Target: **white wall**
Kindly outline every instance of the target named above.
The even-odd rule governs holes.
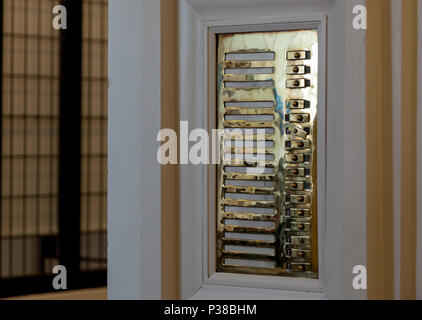
[[[156,158],[158,146],[156,138],[160,124],[160,0],[110,0],[109,17],[109,147],[108,181],[109,185],[108,202],[109,213],[108,218],[108,281],[109,299],[161,299],[161,226],[160,167]]]
[[[341,229],[335,232],[341,232],[342,243],[340,249],[342,257],[341,268],[342,285],[338,296],[348,299],[366,299],[366,291],[353,289],[352,282],[355,275],[352,272],[354,265],[366,265],[366,131],[366,53],[365,30],[353,30],[352,23],[354,17],[353,10],[355,5],[365,4],[365,0],[347,0],[345,8],[345,23],[344,27],[345,41],[345,49],[343,57],[345,65],[343,86],[340,90],[344,91],[344,100],[343,121],[337,121],[333,118],[334,123],[327,123],[335,130],[343,131],[344,136],[342,141],[343,153],[342,173],[335,178],[342,180],[342,206],[339,210],[342,214]],[[327,155],[331,164],[327,165],[328,171],[335,163],[339,149],[332,149]],[[332,179],[329,188],[336,189],[339,183]],[[328,137],[337,133],[328,127]],[[331,50],[331,55],[337,55],[341,52]],[[341,13],[338,18],[343,19]],[[338,127],[344,124],[344,128]],[[339,105],[333,107],[338,109]]]

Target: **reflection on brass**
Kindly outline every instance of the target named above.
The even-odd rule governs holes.
[[[218,126],[220,130],[220,163],[218,167],[217,224],[217,272],[227,272],[316,278],[318,274],[316,144],[316,127],[318,80],[318,36],[315,30],[229,34],[218,35],[217,71],[217,96]],[[262,135],[258,132],[259,128],[265,129]],[[263,145],[257,140],[265,140]]]

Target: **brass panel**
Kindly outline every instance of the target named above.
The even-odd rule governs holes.
[[[318,277],[317,222],[316,130],[318,63],[318,33],[312,30],[230,34],[218,35],[217,70],[217,119],[220,132],[220,161],[217,174],[218,193],[217,198],[217,271],[316,278]]]

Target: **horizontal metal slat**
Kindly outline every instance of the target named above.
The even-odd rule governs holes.
[[[222,218],[225,219],[237,219],[241,220],[262,221],[272,221],[276,222],[277,218],[277,214],[272,215],[264,214],[252,214],[238,213],[224,212],[223,210],[222,214]]]
[[[237,206],[248,207],[246,206],[253,207],[272,208],[274,208],[275,202],[276,201],[260,201],[240,200],[236,200],[222,198],[222,204],[224,205],[233,206]]]
[[[244,227],[224,225],[224,231],[227,232],[233,232],[248,233],[255,234],[253,233],[260,234],[274,234],[275,230],[275,227],[265,228],[260,228]],[[247,239],[245,244],[250,244]],[[225,239],[228,240],[234,240],[232,239]],[[275,242],[270,242],[273,243]]]
[[[224,172],[222,175],[224,180],[241,180],[245,181],[249,180],[254,181],[275,181],[275,173],[271,174],[260,174],[260,175],[244,173],[240,173]]]
[[[234,120],[225,120],[223,123],[224,128],[260,128],[258,127],[267,128],[277,128],[277,127],[274,122],[275,121],[254,121]]]
[[[275,115],[275,104],[271,107],[262,108],[248,107],[249,108],[243,107],[226,107],[223,115]]]
[[[275,189],[274,187],[270,188],[252,187],[246,187],[228,186],[224,185],[222,186],[222,190],[223,192],[236,193],[240,193],[265,194],[269,194],[273,193]]]
[[[272,74],[225,74],[223,78],[224,78],[224,81],[233,82],[237,82],[256,81],[272,81],[274,82]],[[236,69],[231,69],[234,70]]]
[[[223,258],[232,258],[245,259],[260,260],[275,261],[276,259],[276,255],[269,255],[255,254],[245,253],[235,252],[237,253],[232,252],[228,252],[224,250],[223,249],[222,254]]]
[[[224,68],[265,68],[270,67],[274,68],[274,61],[226,61],[222,64]]]

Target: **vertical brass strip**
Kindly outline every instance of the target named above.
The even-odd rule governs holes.
[[[394,298],[393,232],[393,179],[392,174],[393,170],[392,131],[392,86],[391,41],[391,1],[379,0],[367,0],[368,24],[366,46],[366,65],[367,71],[366,78],[367,94],[367,142],[367,259],[368,299],[390,299]]]
[[[180,250],[179,246],[180,242],[179,205],[179,165],[166,165],[161,167],[161,219],[162,263],[161,267],[162,273],[162,299],[180,299]],[[161,128],[167,128],[175,130],[178,134],[179,123],[178,66],[178,0],[161,0]]]
[[[416,154],[417,146],[416,142],[417,128],[417,29],[417,0],[407,0],[402,2],[402,82],[401,131],[401,239],[400,248],[401,256],[400,279],[400,294],[402,299],[416,299],[416,207],[417,203],[416,196]]]

